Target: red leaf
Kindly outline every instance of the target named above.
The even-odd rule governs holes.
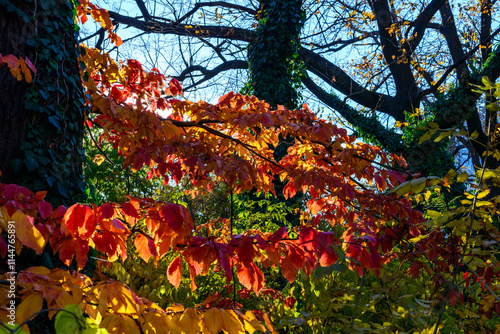
[[[252,289],[257,295],[262,288],[264,284],[264,276],[258,267],[252,262],[244,265],[242,264],[237,266],[237,275],[240,282],[244,287],[248,289]]]
[[[284,277],[291,283],[295,281],[297,274],[298,271],[294,265],[293,265],[291,260],[289,256],[281,258],[280,264],[281,266],[281,271]]]
[[[159,98],[157,101],[157,107],[160,109],[165,110],[167,108],[167,104],[164,98]]]
[[[24,57],[26,58],[24,59],[27,66],[35,73],[37,72],[36,68],[35,67],[29,59],[28,57]]]
[[[121,103],[123,102],[125,98],[124,97],[124,92],[119,89],[117,85],[114,85],[111,90],[111,93],[113,97],[117,103]]]
[[[306,227],[302,228],[299,234],[299,242],[302,246],[311,251],[316,249],[317,241],[316,241],[318,233],[316,230],[311,227]]]
[[[109,219],[113,217],[114,213],[114,209],[113,206],[109,205],[110,204],[106,204],[102,206],[101,205],[102,215],[105,219]]]
[[[305,263],[305,256],[303,249],[302,249],[298,247],[291,247],[289,248],[288,257],[296,269],[302,269]]]
[[[125,203],[124,203],[122,207],[123,211],[125,214],[134,218],[139,218],[139,216],[136,209],[131,203],[127,202]]]
[[[0,237],[0,253],[1,257],[5,259],[8,250],[8,246],[5,240],[3,240],[5,239]]]
[[[169,282],[177,288],[179,287],[181,279],[181,260],[180,256],[177,256],[168,267],[167,275]]]
[[[64,215],[61,229],[64,233],[68,233],[74,236],[79,236],[83,239],[87,239],[93,234],[95,230],[96,224],[95,218],[92,211],[88,206],[79,204],[75,204],[68,209]]]
[[[183,95],[182,88],[182,87],[178,80],[174,78],[172,78],[169,83],[170,95],[174,96],[177,95]]]
[[[38,204],[38,211],[40,215],[43,219],[46,219],[52,215],[53,211],[51,204],[45,201],[43,201]]]
[[[283,195],[285,196],[285,200],[286,199],[293,197],[297,192],[297,190],[293,181],[294,180],[290,180],[283,190]]]
[[[376,247],[371,244],[368,244],[368,246],[370,250],[371,259],[373,267],[374,268],[381,268],[381,264],[382,260],[376,248]]]
[[[166,235],[171,235],[171,232],[175,232],[175,234],[179,234],[182,230],[182,226],[183,218],[180,209],[179,205],[171,203],[168,203],[163,206],[160,211],[160,217],[164,218],[165,223],[162,226],[158,232],[161,236],[166,232]],[[172,231],[165,231],[165,225],[169,227]]]
[[[67,266],[70,266],[75,254],[75,249],[74,240],[72,239],[68,239],[68,240],[64,242],[59,250],[59,257],[62,262]]]
[[[241,262],[253,262],[253,258],[255,257],[255,251],[254,246],[252,242],[252,239],[247,236],[243,236],[239,241],[237,249],[238,257]]]
[[[455,291],[453,290],[452,289],[449,293],[448,300],[449,300],[449,304],[453,307],[455,306],[457,299],[457,295]]]
[[[232,280],[233,275],[228,257],[228,255],[223,250],[219,248],[218,251],[218,255],[220,264],[222,268],[225,272],[227,284],[228,283]]]
[[[420,271],[421,266],[418,262],[414,262],[408,270],[407,273],[410,273],[415,280],[418,276]]]
[[[230,92],[226,94],[219,98],[217,105],[227,105],[235,95],[234,92]]]

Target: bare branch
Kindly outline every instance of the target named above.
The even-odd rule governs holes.
[[[450,7],[449,1],[446,1],[445,5],[441,7],[440,12],[442,19],[442,27],[440,30],[447,42],[453,62],[457,62],[464,56],[464,52],[457,31],[454,19],[453,14]],[[465,64],[462,64],[457,67],[457,77],[462,77],[465,68]]]
[[[253,9],[242,6],[235,4],[228,3],[220,1],[215,1],[217,2],[204,2],[196,3],[192,9],[180,18],[174,23],[174,25],[178,25],[182,22],[188,17],[195,13],[199,8],[207,6],[216,6],[228,8],[243,11],[248,13],[252,15],[256,15],[257,12]]]
[[[148,21],[151,19],[151,16],[147,9],[143,0],[135,0],[135,1],[141,12],[144,18]]]
[[[367,90],[355,81],[339,67],[310,50],[302,48],[299,52],[300,57],[306,62],[307,69],[319,77],[331,86],[343,94],[350,97],[354,101],[369,108],[388,114],[398,120],[405,119],[400,107],[391,96]]]
[[[231,61],[225,62],[211,70],[209,70],[202,66],[197,65],[189,67],[182,71],[180,75],[176,77],[177,80],[182,81],[188,77],[192,77],[191,73],[198,71],[203,74],[203,78],[197,82],[191,85],[184,88],[185,90],[189,90],[189,89],[202,83],[214,77],[220,73],[232,69],[248,69],[248,62],[241,60],[233,60]]]
[[[431,93],[436,92],[441,85],[452,71],[466,61],[475,54],[475,53],[481,46],[486,44],[490,42],[496,35],[500,33],[500,27],[495,32],[490,35],[487,39],[482,41],[467,53],[459,60],[449,67],[441,77],[436,83],[435,85],[430,88],[423,91],[420,94],[421,97]]]
[[[220,38],[250,42],[252,39],[254,32],[250,30],[235,27],[188,25],[154,21],[148,21],[148,22],[131,17],[122,15],[112,11],[108,11],[109,15],[115,22],[127,25],[138,29],[148,33],[171,34],[181,36],[198,36],[212,38]]]
[[[409,42],[410,50],[414,51],[423,38],[426,27],[427,28],[430,21],[434,16],[437,11],[442,7],[447,0],[433,0],[430,4],[426,6],[424,10],[419,14],[417,18],[412,24],[413,30],[411,42]]]

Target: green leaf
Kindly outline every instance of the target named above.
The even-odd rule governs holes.
[[[20,328],[14,332],[10,332],[18,326],[17,324],[13,325],[10,325],[12,324],[2,322],[2,324],[0,327],[0,334],[27,334],[27,332],[26,332]],[[9,330],[6,329],[9,328]],[[5,328],[6,327],[8,328]]]
[[[83,319],[81,310],[79,306],[74,304],[70,304],[63,309],[67,311],[59,311],[56,316],[55,321],[55,326],[56,334],[69,334],[80,333],[81,325],[83,325]]]
[[[320,267],[316,269],[315,268],[314,275],[316,278],[320,278],[327,275],[331,275],[332,274],[334,270],[333,265],[329,265],[331,266],[324,267]]]

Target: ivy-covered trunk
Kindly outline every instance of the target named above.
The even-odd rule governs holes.
[[[300,46],[299,37],[305,18],[305,13],[302,9],[302,1],[298,0],[260,0],[259,23],[254,39],[249,45],[248,51],[249,71],[249,79],[243,92],[250,95],[254,95],[270,104],[275,109],[279,104],[291,109],[299,108],[300,98],[301,77],[305,70],[302,62],[299,58],[299,50]],[[276,177],[274,185],[278,198],[271,200],[271,204],[284,203],[292,212],[287,215],[286,220],[293,225],[300,225],[299,217],[293,211],[300,208],[303,197],[301,191],[294,197],[286,200],[283,195],[284,184]],[[274,157],[278,162],[287,154],[287,150],[293,143],[292,138],[280,138],[280,143],[275,149]],[[258,198],[255,194],[250,197],[254,200]]]
[[[31,83],[16,80],[5,65],[0,68],[0,182],[22,185],[34,191],[48,190],[47,198],[53,205],[70,204],[83,199],[85,189],[82,168],[83,151],[82,146],[84,111],[84,96],[79,74],[78,57],[79,53],[73,16],[73,2],[65,0],[54,0],[14,1],[0,0],[0,53],[4,56],[8,54],[29,59],[35,66],[37,71]]]
[[[297,108],[300,98],[299,89],[301,85],[300,77],[304,70],[298,52],[300,47],[299,35],[304,23],[305,14],[302,10],[302,1],[296,0],[260,0],[259,25],[255,33],[255,38],[249,46],[248,53],[250,76],[247,86],[248,92],[266,101],[272,106],[283,105],[289,108]]]

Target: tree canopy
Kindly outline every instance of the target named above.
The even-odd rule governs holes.
[[[123,5],[119,2],[106,8],[117,26],[136,32],[142,40],[146,34],[161,47],[178,48],[182,58],[164,57],[151,55],[147,57],[156,68],[163,62],[176,64],[173,75],[189,89],[201,89],[208,79],[217,84],[223,71],[249,68],[248,85],[262,85],[263,90],[280,96],[301,86],[307,88],[303,93],[329,107],[355,128],[361,137],[391,152],[403,154],[414,170],[444,173],[453,165],[451,154],[447,156],[437,147],[416,144],[413,136],[407,134],[409,117],[418,113],[417,120],[435,121],[442,129],[464,126],[472,135],[476,130],[480,138],[473,143],[459,137],[454,141],[454,148],[462,147],[479,167],[486,141],[485,125],[479,94],[472,91],[470,84],[479,84],[483,75],[494,81],[500,74],[497,45],[499,28],[495,13],[498,9],[496,1],[479,1],[467,2],[443,0],[415,2],[409,1],[283,1],[267,1],[242,3],[222,2],[184,2],[182,7],[173,2],[146,2],[138,0]],[[434,165],[424,159],[429,153],[439,157]],[[264,65],[253,65],[253,49],[259,55],[255,58]],[[269,72],[272,66],[280,67],[286,72]],[[393,124],[397,121],[403,131],[394,131]],[[273,97],[256,95],[273,103]],[[293,60],[295,68],[287,67],[287,61]],[[134,46],[134,38],[130,37],[130,44]],[[280,31],[285,27],[291,32]],[[262,77],[256,76],[262,70]]]
[[[0,39],[0,90],[13,93],[1,95],[2,115],[6,122],[1,129],[0,180],[1,332],[111,333],[398,332],[444,333],[495,332],[499,330],[500,302],[499,226],[498,107],[499,91],[496,31],[492,32],[495,1],[482,1],[479,11],[467,4],[439,1],[417,4],[393,1],[326,2],[266,1],[246,7],[228,2],[198,3],[178,14],[175,3],[169,3],[172,18],[163,15],[156,2],[135,1],[141,17],[127,16],[85,0],[71,2],[55,1],[0,1],[0,22],[10,28],[7,39]],[[89,16],[99,25],[97,46],[110,42],[119,49],[123,41],[115,31],[116,25],[129,25],[148,33],[173,34],[197,39],[210,47],[223,62],[212,71],[191,64],[176,77],[167,78],[158,68],[148,68],[136,59],[115,59],[101,49],[77,44],[75,22],[85,24]],[[182,83],[195,70],[206,76],[242,63],[251,69],[243,93],[226,92],[214,102],[187,100]],[[306,103],[299,105],[301,83],[355,127],[356,134],[316,114]],[[360,45],[373,58],[351,64],[355,72],[348,73],[322,54]],[[448,149],[456,138],[476,157],[473,173],[457,168]],[[465,47],[459,21],[466,12],[480,22],[477,43]],[[216,25],[203,25],[192,21],[207,7],[212,9]],[[301,205],[291,208],[272,198],[293,199],[301,194]],[[441,48],[421,47],[442,40],[450,49],[439,61]],[[224,26],[228,15],[237,12],[250,17]],[[238,51],[242,42],[250,43],[248,63]],[[382,123],[384,113],[401,127],[400,132]],[[314,80],[321,80],[344,96],[328,93]],[[286,221],[291,214],[298,218],[298,225]],[[302,35],[315,22],[318,30]],[[286,149],[276,155],[281,143],[286,141]]]

